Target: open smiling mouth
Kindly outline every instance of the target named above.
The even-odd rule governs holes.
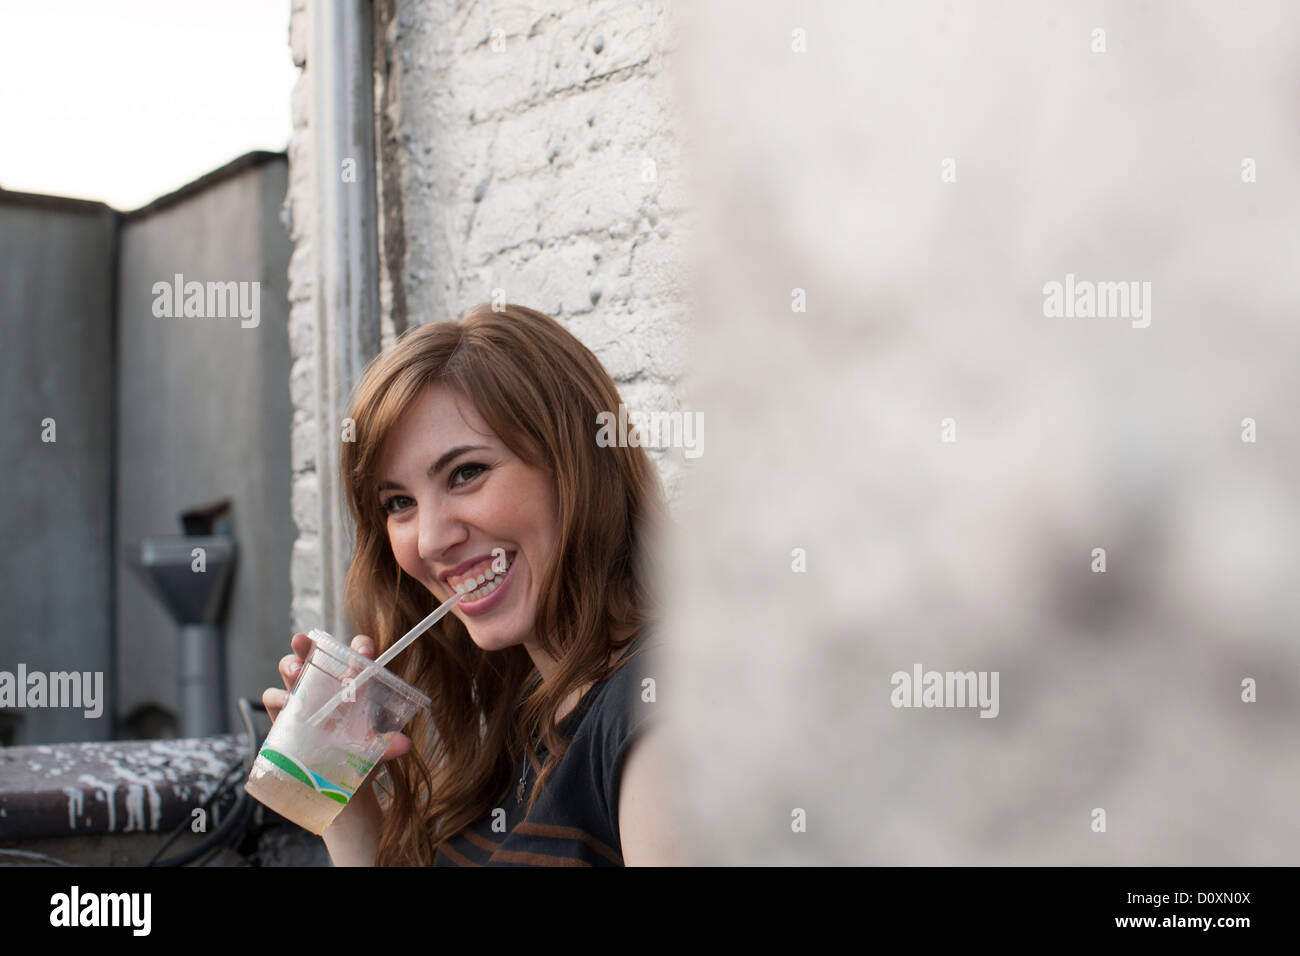
[[[511,581],[517,553],[508,553],[506,557],[507,564],[504,571],[495,570],[492,562],[476,575],[464,578],[453,585],[455,591],[463,596],[457,607],[467,613],[477,613],[488,609],[496,603]]]

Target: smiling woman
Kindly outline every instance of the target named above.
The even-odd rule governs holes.
[[[369,365],[351,404],[356,440],[342,445],[341,475],[357,536],[347,580],[347,603],[352,622],[382,650],[456,591],[467,595],[432,631],[397,657],[392,669],[432,698],[432,710],[411,722],[409,753],[389,762],[385,807],[361,792],[323,835],[335,861],[387,865],[472,864],[610,865],[675,862],[657,731],[648,732],[653,702],[652,630],[657,614],[655,556],[666,519],[662,487],[645,449],[597,444],[597,415],[620,407],[618,390],[595,356],[554,319],[515,304],[496,312],[484,304],[457,320],[415,328]]]

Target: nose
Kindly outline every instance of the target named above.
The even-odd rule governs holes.
[[[458,526],[463,528],[454,513],[454,503],[418,505],[418,535],[417,550],[420,558],[427,565],[432,566],[438,558],[459,542],[455,539]]]

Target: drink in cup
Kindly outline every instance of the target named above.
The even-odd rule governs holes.
[[[333,821],[386,750],[392,734],[402,730],[418,709],[431,706],[428,697],[384,668],[321,631],[313,630],[309,635],[314,645],[294,684],[290,697],[276,720],[257,757],[245,789],[254,798],[287,819],[318,835]]]

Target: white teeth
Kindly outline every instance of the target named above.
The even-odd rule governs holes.
[[[467,596],[472,601],[480,600],[493,592],[501,586],[498,580],[472,590]]]
[[[480,598],[494,589],[495,585],[489,588],[484,588],[484,584],[490,584],[503,578],[513,563],[513,557],[507,564],[506,569],[498,573],[490,566],[475,578],[467,578],[454,586],[456,591],[474,599]],[[474,593],[482,589],[482,594]]]

